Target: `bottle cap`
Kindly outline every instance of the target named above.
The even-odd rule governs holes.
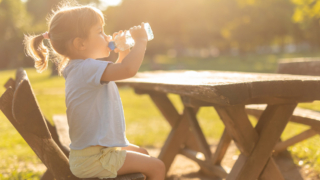
[[[114,41],[110,41],[108,45],[108,47],[112,50],[114,50],[116,48],[115,43]]]

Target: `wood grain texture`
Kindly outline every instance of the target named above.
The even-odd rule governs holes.
[[[315,128],[319,128],[320,130],[320,112],[302,108],[296,107],[294,111],[292,116],[290,117],[289,121],[297,123],[306,125],[311,126]],[[266,107],[266,105],[247,105],[246,108],[246,112],[258,118],[260,117],[263,111]]]
[[[222,160],[225,155],[228,148],[232,140],[231,136],[227,133],[226,129],[224,129],[223,133],[219,141],[219,143],[217,147],[215,152],[212,157],[212,160],[211,160],[213,164],[220,165]]]
[[[260,118],[255,128],[256,131],[259,135],[259,139],[256,144],[252,152],[246,161],[239,174],[237,179],[242,180],[248,180],[252,179],[253,180],[258,178],[260,174],[264,167],[268,168],[267,172],[270,173],[274,170],[270,169],[278,169],[269,163],[268,162],[270,157],[271,157],[273,149],[280,137],[287,123],[289,118],[291,115],[297,104],[288,104],[284,105],[280,105],[268,106]],[[248,174],[247,171],[251,171],[253,173]],[[275,174],[277,172],[272,172]]]
[[[46,166],[52,175],[57,179],[79,179],[70,172],[68,159],[66,156],[52,138],[46,123],[37,102],[33,92],[29,81],[25,72],[19,72],[20,79],[19,81],[20,83],[16,85],[16,90],[14,91],[12,103],[12,114],[15,120],[14,123],[16,123],[16,128],[39,158]]]
[[[227,174],[227,173],[221,165],[219,164],[216,165],[207,161],[204,160],[197,157],[198,152],[196,152],[190,149],[186,148],[185,148],[181,150],[181,154],[185,156],[199,164],[200,168],[201,167],[202,172],[209,176],[214,178],[218,177],[222,178],[226,178]]]
[[[11,99],[11,101],[6,101],[5,105],[1,107],[1,110],[7,118],[31,148],[50,171],[51,175],[52,173],[56,179],[77,179],[70,171],[67,157],[63,154],[59,148],[51,138],[43,138],[28,131],[29,130],[15,120],[12,113],[13,90],[10,86],[1,97],[0,102],[2,104],[2,100],[6,99],[7,100]]]
[[[54,115],[53,116],[53,121],[56,128],[56,131],[59,136],[59,141],[64,147],[70,151],[70,147],[69,146],[71,142],[69,135],[69,128],[67,118],[67,116],[63,114],[60,115],[56,114]]]
[[[5,84],[4,86],[6,89],[10,87],[11,86],[14,90],[15,88],[15,80],[13,78],[9,78]]]
[[[273,161],[269,161],[272,151],[286,124],[296,105],[297,104],[287,104],[283,105],[269,105],[259,121],[255,128],[252,127],[246,114],[244,106],[215,107],[218,113],[225,125],[228,132],[232,137],[242,153],[239,157],[227,178],[227,180],[254,180],[258,178],[263,170],[263,169],[268,168],[265,172],[269,173],[275,171],[274,174],[277,174],[282,177],[281,174],[276,173],[277,168]]]
[[[164,162],[166,169],[166,175],[170,168],[173,161],[175,157],[180,151],[184,146],[184,142],[187,140],[187,136],[185,136],[185,132],[189,131],[189,125],[186,114],[184,114],[177,122],[170,132],[168,137],[165,142],[158,157],[158,158]]]
[[[184,112],[185,114],[186,112],[188,123],[189,121],[189,128],[191,128],[192,133],[196,139],[197,144],[198,142],[198,147],[200,148],[206,159],[206,161],[210,161],[211,159],[211,152],[210,147],[208,144],[196,117],[196,113],[194,113],[194,109],[191,107],[185,107]]]
[[[279,169],[279,168],[273,158],[270,158],[262,172],[260,178],[259,176],[259,180],[285,180],[285,179],[282,175],[280,170]],[[271,161],[273,162],[268,162]]]
[[[273,154],[275,154],[275,155],[287,149],[287,147],[291,146],[297,143],[307,139],[314,136],[318,134],[318,132],[312,129],[309,129],[297,135],[290,138],[285,141],[277,143],[275,147],[274,146],[274,150]]]
[[[21,125],[28,130],[28,132],[32,133],[40,137],[45,138],[51,138],[48,128],[45,121],[44,122],[44,117],[40,109],[37,101],[33,92],[31,88],[30,81],[29,83],[28,79],[23,79],[18,85],[14,93],[12,109],[13,109],[13,115],[15,120]]]
[[[82,178],[82,180],[145,180],[145,176],[143,174],[139,173],[131,173],[133,174],[119,175],[118,177],[114,178],[106,178],[102,179],[96,178]]]
[[[251,104],[253,101],[262,103],[271,98],[288,99],[297,101],[318,100],[320,99],[320,93],[316,93],[320,91],[320,77],[289,75],[258,73],[223,72],[219,71],[202,71],[180,70],[176,70],[174,71],[150,71],[140,72],[131,78],[123,80],[115,81],[118,86],[129,86],[140,89],[149,90],[165,93],[172,93],[192,97],[196,99],[221,105]]]
[[[249,156],[255,146],[255,144],[258,140],[258,136],[257,132],[254,131],[252,126],[248,118],[246,113],[244,113],[244,106],[238,105],[239,106],[225,107],[227,108],[216,106],[214,106],[220,118],[223,122],[229,135],[231,136],[238,148],[244,155]]]
[[[304,75],[319,76],[320,76],[320,58],[292,58],[288,59],[283,59],[279,61],[278,66],[277,73],[284,74]]]

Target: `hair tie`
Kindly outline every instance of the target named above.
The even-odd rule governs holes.
[[[45,38],[43,39],[50,39],[49,36],[48,32],[47,31],[41,35]]]

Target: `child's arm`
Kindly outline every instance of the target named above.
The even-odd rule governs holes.
[[[147,34],[143,27],[144,27],[144,23],[143,22],[141,26],[135,26],[134,28],[130,28],[130,32],[132,36],[132,37],[135,41],[135,45],[134,45],[129,53],[122,59],[120,63],[108,64],[101,77],[101,81],[114,81],[118,80],[125,79],[132,77],[137,73],[142,63],[145,53],[147,42],[148,41]],[[119,56],[119,58],[117,61],[121,58]]]
[[[130,50],[130,48],[124,51],[120,51],[118,57],[118,58],[115,63],[121,63],[124,58],[129,54]]]

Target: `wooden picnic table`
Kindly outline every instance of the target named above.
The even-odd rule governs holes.
[[[208,71],[176,70],[174,71],[155,71],[139,72],[133,77],[128,79],[116,81],[118,86],[129,86],[133,88],[137,94],[149,94],[151,98],[166,119],[172,127],[172,129],[163,146],[158,158],[164,162],[168,171],[173,160],[177,154],[182,154],[198,163],[201,168],[201,171],[210,176],[217,176],[231,180],[254,180],[259,179],[280,180],[284,179],[272,156],[273,148],[279,140],[282,133],[287,123],[295,108],[299,102],[311,102],[315,100],[320,100],[320,78],[313,76],[306,76],[273,74]],[[201,106],[212,106],[218,113],[225,126],[225,130],[221,138],[216,151],[212,153],[209,146],[196,118],[196,114]],[[220,164],[231,140],[235,142],[241,153],[229,174],[222,168]],[[249,104],[268,104],[267,108],[263,113],[255,127],[253,127],[248,118],[244,106]],[[167,96],[167,93],[179,94],[184,105],[183,113],[179,114]],[[204,158],[199,157],[199,152],[201,152],[204,157]]]

